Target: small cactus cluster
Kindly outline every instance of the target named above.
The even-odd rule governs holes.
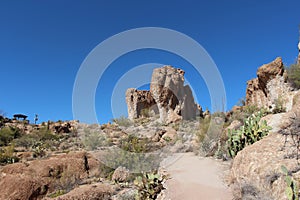
[[[250,145],[261,139],[268,134],[271,129],[272,128],[268,126],[266,121],[264,119],[261,123],[260,121],[264,113],[260,111],[254,114],[253,114],[246,119],[243,126],[242,126],[237,130],[228,130],[228,141],[227,139],[228,152],[231,157],[235,157],[237,153],[245,147],[245,146]]]
[[[297,184],[295,180],[290,176],[288,171],[286,167],[285,166],[281,166],[282,172],[284,173],[285,177],[285,181],[287,185],[286,189],[286,193],[288,200],[299,200],[299,189]]]
[[[163,181],[164,181],[166,177],[165,176],[161,176],[156,172],[152,172],[154,173],[143,173],[142,176],[138,176],[134,181],[134,184],[137,186],[138,190],[138,195],[136,199],[141,200],[149,200],[156,199],[158,194],[164,189],[163,185]]]

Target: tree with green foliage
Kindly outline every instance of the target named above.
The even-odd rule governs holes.
[[[20,132],[19,129],[18,129],[14,127],[4,127],[0,129],[0,146],[6,146],[14,139],[15,139],[20,136]]]

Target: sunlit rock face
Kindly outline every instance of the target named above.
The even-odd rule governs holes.
[[[184,71],[180,69],[174,68],[171,66],[163,66],[165,67],[153,69],[153,72],[150,87],[150,91],[143,91],[137,90],[133,88],[129,88],[126,92],[126,101],[128,108],[128,115],[129,119],[133,119],[141,117],[141,110],[145,109],[149,109],[153,110],[160,115],[160,121],[169,123],[177,121],[183,119],[195,119],[198,106],[195,104],[191,89],[188,85],[184,85]]]
[[[254,105],[260,108],[267,108],[271,109],[275,106],[276,102],[281,101],[283,105],[288,112],[292,108],[292,104],[293,94],[292,89],[290,85],[286,80],[286,75],[282,61],[283,60],[279,57],[270,63],[265,64],[258,68],[257,73],[257,78],[252,79],[247,82],[246,96],[246,105]]]

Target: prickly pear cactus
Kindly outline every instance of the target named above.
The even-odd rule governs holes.
[[[245,147],[245,146],[250,145],[261,139],[268,134],[271,129],[267,124],[265,120],[260,123],[261,117],[262,119],[263,113],[261,112],[257,112],[259,113],[253,114],[244,121],[244,125],[242,126],[237,130],[228,130],[228,138],[227,142],[228,152],[231,157],[235,157],[237,153]]]
[[[288,171],[286,167],[285,166],[281,166],[282,172],[284,173],[285,177],[285,181],[287,185],[286,190],[285,190],[288,200],[299,200],[299,189],[297,184],[295,180],[290,176]]]
[[[162,177],[156,172],[152,172],[154,173],[143,173],[142,176],[138,176],[134,181],[134,183],[138,189],[138,194],[136,198],[138,200],[149,200],[156,199],[158,194],[164,189],[163,184],[162,184],[165,179],[165,178],[163,175]]]

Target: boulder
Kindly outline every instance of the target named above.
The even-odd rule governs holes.
[[[130,174],[129,170],[124,167],[120,166],[116,169],[115,170],[112,176],[112,181],[119,182],[124,182],[128,181],[128,179],[130,175]]]
[[[290,85],[286,80],[284,68],[281,57],[277,57],[273,62],[266,64],[262,65],[257,71],[257,78],[252,79],[247,82],[246,96],[246,106],[254,105],[260,108],[267,108],[271,110],[275,108],[276,104],[280,103],[288,111],[292,109],[292,104],[293,94],[292,89]]]
[[[291,118],[295,113],[291,112],[288,113],[281,113],[274,115],[269,115],[261,119],[267,121],[268,125],[271,125],[273,128],[268,136],[253,144],[246,147],[237,154],[233,161],[231,172],[233,183],[241,188],[247,185],[265,192],[265,194],[269,196],[270,199],[287,199],[285,192],[287,186],[285,180],[285,176],[280,166],[284,166],[292,173],[290,174],[295,180],[299,180],[300,174],[298,162],[296,154],[297,148],[295,142],[295,138],[282,134],[284,130],[288,130],[292,123]]]
[[[243,124],[242,122],[238,120],[233,120],[235,121],[232,121],[228,127],[226,127],[225,131],[227,134],[228,130],[236,130],[240,128]]]
[[[61,187],[70,189],[81,181],[91,176],[100,176],[99,167],[100,163],[90,155],[84,152],[75,152],[67,154],[58,155],[42,160],[37,160],[31,161],[25,164],[23,163],[17,163],[4,166],[0,171],[0,199],[39,199]]]
[[[87,185],[83,185],[76,188],[68,193],[55,198],[44,198],[42,199],[49,200],[110,200],[115,190],[112,186],[107,184],[101,183],[94,183],[96,184]]]

